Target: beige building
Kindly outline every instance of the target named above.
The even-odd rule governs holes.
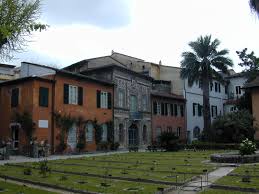
[[[13,65],[4,64],[0,64],[0,82],[11,80],[15,78],[15,66]]]

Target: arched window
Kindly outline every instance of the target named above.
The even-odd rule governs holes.
[[[86,137],[86,141],[88,142],[92,142],[93,140],[93,130],[94,132],[93,128],[93,124],[90,122],[89,121],[86,125],[86,131],[85,129]]]
[[[195,138],[199,138],[200,134],[200,128],[196,126],[193,131],[193,137]]]
[[[143,134],[142,132],[143,138],[143,143],[147,143],[147,128],[145,124],[143,127]]]
[[[124,142],[124,128],[123,124],[119,124],[119,142],[122,143]]]
[[[107,141],[107,135],[108,133],[107,128],[107,124],[102,124],[102,141]]]

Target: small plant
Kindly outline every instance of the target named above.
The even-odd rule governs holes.
[[[64,175],[62,175],[59,180],[61,181],[65,181],[68,180],[68,177]]]
[[[255,154],[256,148],[256,144],[246,138],[246,139],[241,142],[243,143],[241,143],[239,148],[239,152],[242,156],[245,155],[250,155]]]
[[[39,166],[40,169],[39,174],[43,175],[41,176],[45,178],[46,178],[48,173],[49,175],[51,173],[51,169],[48,165],[48,161],[46,160],[44,160],[39,162],[40,168]]]
[[[25,176],[26,175],[32,175],[32,171],[31,168],[27,167],[29,168],[25,168],[23,172]]]

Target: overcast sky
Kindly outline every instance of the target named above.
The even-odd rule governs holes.
[[[181,57],[181,53],[189,49],[188,42],[196,40],[198,36],[203,35],[212,34],[212,38],[217,38],[222,42],[220,49],[227,48],[230,52],[230,56],[233,60],[235,64],[234,70],[239,71],[238,63],[239,61],[235,51],[246,48],[250,51],[254,51],[259,57],[259,21],[253,13],[251,13],[247,0],[147,0],[42,0],[42,10],[41,21],[50,25],[50,28],[46,31],[34,34],[25,52],[14,55],[17,59],[5,62],[7,63],[18,65],[21,61],[25,61],[62,67],[84,59],[107,55],[110,55],[112,50],[153,62],[158,63],[160,59],[164,65],[176,66],[180,66]]]

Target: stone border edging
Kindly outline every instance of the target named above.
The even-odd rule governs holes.
[[[84,191],[86,190],[80,190],[71,188],[61,187],[63,186],[54,185],[46,183],[35,181],[28,180],[15,177],[4,175],[0,175],[0,178],[5,179],[7,179],[19,182],[26,183],[34,185],[38,185],[39,186],[51,188],[65,191],[70,192],[82,194],[100,194],[96,192]]]
[[[250,188],[245,188],[234,186],[219,185],[215,184],[211,184],[209,187],[209,188],[216,189],[222,189],[232,191],[236,191],[247,192],[258,193],[259,191],[258,189]]]
[[[82,176],[96,177],[99,178],[106,178],[116,180],[121,180],[133,182],[151,183],[155,184],[159,184],[175,186],[180,186],[184,184],[185,183],[178,183],[165,181],[161,181],[149,179],[135,178],[124,177],[114,176],[107,176],[95,174],[84,173],[74,172],[58,170],[53,170],[53,169],[50,171],[54,172],[66,174],[70,174]],[[15,164],[5,164],[8,166],[12,166],[24,168],[29,167],[27,166]],[[39,170],[38,169],[40,168],[33,167],[31,168]]]
[[[213,162],[220,163],[255,163],[259,162],[259,155],[258,153],[251,155],[245,155],[243,156],[239,154],[227,153],[223,153],[221,154],[213,154],[210,156],[210,160]]]

